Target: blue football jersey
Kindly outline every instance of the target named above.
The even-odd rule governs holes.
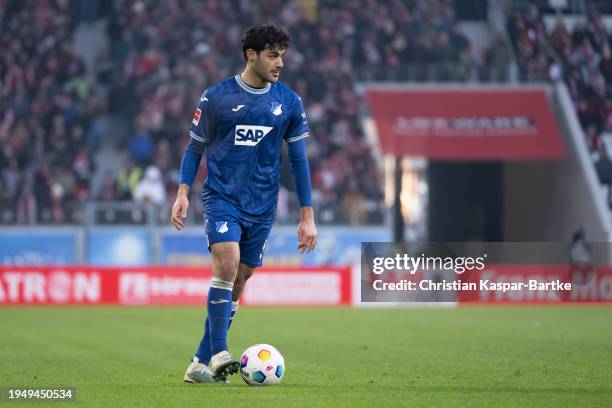
[[[281,149],[283,141],[290,143],[308,136],[308,126],[302,102],[296,93],[285,84],[278,82],[261,89],[250,87],[237,75],[206,90],[202,95],[192,121],[189,136],[207,145],[206,153],[208,174],[202,194],[205,212],[226,209],[228,203],[245,218],[252,221],[269,221],[275,218],[280,176]]]

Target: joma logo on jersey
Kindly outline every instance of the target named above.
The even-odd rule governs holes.
[[[274,127],[263,126],[245,125],[237,125],[235,133],[235,145],[250,146],[254,146],[258,144]]]

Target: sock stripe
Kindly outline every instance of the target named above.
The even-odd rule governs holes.
[[[215,283],[211,283],[210,287],[213,288],[221,289],[226,290],[232,291],[233,290],[233,286],[228,286],[220,285]]]
[[[232,301],[231,311],[234,312],[238,310],[240,306],[239,303],[239,301]]]
[[[224,286],[232,286],[233,288],[233,282],[224,280],[219,278],[214,277],[211,279],[211,283],[213,283]]]
[[[213,277],[211,281],[210,287],[220,289],[230,290],[230,292],[233,288],[233,283],[228,281],[223,280],[215,277]]]

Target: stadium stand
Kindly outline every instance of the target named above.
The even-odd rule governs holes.
[[[0,54],[0,144],[0,223],[77,223],[83,219],[82,205],[89,200],[106,201],[131,200],[146,167],[152,166],[161,172],[169,206],[175,195],[181,151],[186,141],[186,128],[201,90],[241,70],[243,62],[239,47],[242,28],[260,21],[277,21],[292,33],[292,47],[287,55],[283,78],[304,98],[311,129],[309,156],[320,223],[382,223],[384,211],[381,170],[358,122],[365,105],[356,83],[363,80],[478,80],[483,62],[505,65],[504,47],[495,47],[479,55],[456,22],[452,1],[357,1],[343,2],[341,9],[334,1],[306,2],[267,1],[258,6],[250,2],[206,1],[159,2],[151,0],[84,3],[52,0],[30,1],[0,0],[0,45],[11,52]],[[296,205],[288,166],[282,171],[279,218],[285,221]],[[66,44],[77,43],[83,32],[90,33],[97,46],[106,44],[91,63],[86,63],[89,57]],[[199,200],[192,200],[195,215],[199,214]],[[96,31],[95,22],[102,22],[105,29]],[[196,187],[206,177],[202,168]]]
[[[575,106],[578,117],[585,133],[586,143],[591,153],[600,181],[604,185],[608,200],[608,204],[612,206],[612,163],[610,159],[612,155],[612,33],[607,30],[601,15],[592,8],[585,23],[579,21],[572,27],[568,27],[562,15],[558,13],[554,26],[548,30],[538,7],[531,6],[524,8],[515,8],[508,20],[508,30],[516,55],[521,81],[565,81]]]

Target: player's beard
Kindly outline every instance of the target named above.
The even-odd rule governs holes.
[[[280,74],[280,69],[278,77],[273,75],[273,71],[277,71],[272,67],[267,67],[263,64],[256,62],[253,67],[254,67],[254,72],[258,75],[261,80],[265,82],[274,83],[278,81]]]

